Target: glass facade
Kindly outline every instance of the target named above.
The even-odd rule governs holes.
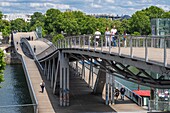
[[[166,35],[170,35],[170,18],[166,18],[162,19],[161,18],[157,18],[155,19],[151,19],[151,29],[152,35],[156,35],[161,36]],[[157,47],[163,48],[164,46],[164,41],[165,40],[161,39],[157,42],[156,43]],[[170,41],[167,41],[167,47],[170,48]]]
[[[162,18],[158,18],[156,19],[152,19],[151,22],[151,27],[152,35],[170,35],[170,18],[160,19]]]

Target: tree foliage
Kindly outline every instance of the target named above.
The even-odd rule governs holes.
[[[3,73],[5,69],[5,64],[6,66],[4,59],[4,54],[2,50],[0,48],[0,83],[4,81],[4,77]]]
[[[27,32],[28,30],[28,25],[23,19],[19,18],[15,19],[17,20],[12,20],[11,23],[11,30],[14,31],[14,30],[22,32]]]

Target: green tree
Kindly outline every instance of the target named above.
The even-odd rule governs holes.
[[[168,12],[166,12],[162,14],[162,18],[170,18],[170,11]]]
[[[45,17],[42,13],[38,12],[36,12],[31,16],[30,25],[31,26],[32,26],[37,23],[37,21],[41,23],[44,23],[45,19]],[[43,26],[42,25],[42,27],[43,27]]]
[[[138,32],[142,35],[146,35],[150,34],[151,30],[150,29],[150,21],[149,17],[145,15],[145,13],[141,11],[138,11],[134,14],[133,14],[130,20],[131,32],[131,33]]]
[[[28,25],[23,19],[19,18],[18,19],[12,20],[11,23],[11,30],[16,30],[22,32],[20,31],[25,32],[28,30],[28,26],[26,25]]]
[[[64,39],[64,36],[61,34],[57,34],[59,35],[55,35],[52,40],[53,44],[57,45],[58,40],[60,39]]]
[[[164,10],[156,6],[152,6],[148,8],[147,8],[144,10],[141,11],[144,12],[146,15],[147,17],[148,15],[149,19],[156,18],[161,18],[162,16],[163,13],[164,15]]]
[[[3,15],[1,11],[0,12],[0,21],[2,19]]]
[[[5,69],[5,64],[6,66],[4,59],[4,54],[2,50],[0,48],[0,83],[4,81],[4,73],[3,73]]]

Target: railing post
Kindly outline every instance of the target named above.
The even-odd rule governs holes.
[[[68,39],[64,39],[64,46],[65,44],[64,48],[66,48],[67,44],[66,42],[68,42],[66,40]]]
[[[143,39],[143,47],[145,47],[145,38],[141,38]]]
[[[79,38],[79,46],[78,46],[80,49],[80,35]]]
[[[132,40],[132,35],[130,38],[130,57],[133,58],[133,48],[132,45],[133,47]]]
[[[164,37],[164,65],[166,68],[167,64],[167,58],[166,45],[166,37]]]
[[[145,62],[148,62],[148,39],[146,35],[145,42],[146,42],[145,47]]]
[[[118,36],[118,55],[120,56],[121,55],[120,44],[120,38]]]
[[[153,37],[151,37],[151,47],[153,47],[153,43],[154,41]]]
[[[101,50],[103,53],[103,38],[101,36]]]
[[[91,36],[89,36],[88,39],[88,50],[90,50],[90,40]]]
[[[85,47],[85,33],[83,36],[83,50]]]
[[[70,38],[69,36],[67,39],[68,46],[66,47],[70,48],[70,42],[69,44]]]
[[[111,53],[111,39],[109,37],[109,53]]]
[[[94,49],[96,52],[96,37],[94,35]]]

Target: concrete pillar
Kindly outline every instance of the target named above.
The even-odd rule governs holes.
[[[53,58],[52,65],[52,69],[51,82],[51,88],[53,88],[54,80],[55,70],[54,72],[55,68],[55,58]]]
[[[44,72],[45,77],[46,76],[47,70],[47,61],[45,61]]]
[[[112,95],[112,99],[111,104],[115,104],[114,95],[115,91],[114,93],[115,84],[114,80],[115,82],[115,78],[112,74],[111,77],[112,79],[111,80],[111,84],[112,90],[111,88]]]
[[[69,106],[69,102],[70,104],[69,99],[69,67],[68,65],[67,72],[67,77],[66,81],[67,79],[66,84],[67,82],[66,89],[66,106]]]
[[[90,67],[89,74],[89,78],[88,83],[90,88],[91,80],[91,74],[93,73],[92,70],[93,72],[92,67],[93,69],[92,64],[93,63],[90,63]],[[92,60],[90,61],[92,62]]]
[[[51,64],[50,59],[48,62],[48,67],[47,80],[51,79],[50,78],[50,76]]]
[[[105,97],[106,95],[105,100],[105,104],[108,105],[109,105],[109,76],[110,75],[106,74],[106,86],[105,90],[106,88],[105,93]]]
[[[85,75],[85,71],[84,60],[82,62],[82,73],[81,78],[84,79]]]
[[[68,60],[66,53],[65,56],[62,52],[60,55],[60,106],[69,106],[69,58]]]
[[[58,55],[57,65],[56,68],[55,72],[54,81],[53,94],[55,94],[56,86],[57,80],[58,82],[58,78],[59,74],[58,76],[59,69],[60,65],[59,67],[60,63],[60,55]],[[59,54],[60,54],[60,53],[59,52]]]

